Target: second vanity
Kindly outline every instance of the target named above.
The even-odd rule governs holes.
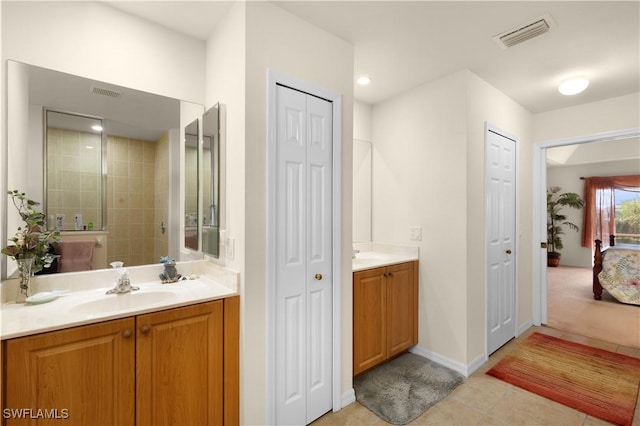
[[[358,375],[406,351],[418,342],[418,248],[376,243],[362,243],[354,245],[355,256],[352,260],[353,272],[353,376]]]
[[[162,271],[161,264],[130,268],[131,282],[141,289],[128,293],[107,295],[105,291],[114,286],[111,281],[106,285],[100,279],[114,274],[113,270],[58,275],[43,280],[38,291],[63,290],[55,300],[41,304],[2,303],[1,317],[2,349],[2,408],[13,410],[5,424],[21,424],[34,418],[67,419],[73,424],[239,424],[239,300],[236,273],[205,261],[179,262],[177,266],[182,275],[192,278],[169,284],[160,284],[157,273]]]

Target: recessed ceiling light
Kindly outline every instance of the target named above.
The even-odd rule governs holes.
[[[360,85],[366,85],[370,84],[371,80],[370,77],[366,76],[362,76],[357,79],[357,83]]]
[[[561,94],[566,95],[574,95],[579,93],[585,90],[589,86],[589,81],[585,78],[579,77],[581,78],[571,78],[564,81],[559,85],[558,89]]]
[[[90,127],[93,129],[93,130],[98,132],[103,130],[102,126],[98,125],[94,125]]]

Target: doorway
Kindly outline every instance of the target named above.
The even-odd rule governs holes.
[[[533,232],[534,240],[546,244],[546,191],[547,185],[546,166],[546,152],[547,148],[566,146],[570,145],[640,137],[640,129],[635,128],[589,135],[580,137],[552,140],[534,144],[533,171]],[[548,309],[547,302],[547,266],[546,249],[539,245],[540,249],[533,251],[533,324],[539,326],[548,322],[547,313]]]
[[[341,332],[340,310],[341,276],[341,178],[341,97],[323,89],[274,72],[269,72],[268,93],[268,217],[267,221],[268,265],[267,290],[268,298],[268,367],[267,371],[268,401],[268,420],[270,424],[308,424],[329,410],[340,410]]]

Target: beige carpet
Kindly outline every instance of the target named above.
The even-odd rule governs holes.
[[[592,290],[592,269],[560,266],[555,268],[551,267],[547,268],[547,275],[548,321],[546,325],[553,328],[623,345],[640,348],[640,306],[621,304],[604,290],[602,296],[602,300],[594,300]]]

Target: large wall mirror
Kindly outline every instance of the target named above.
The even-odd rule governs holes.
[[[220,189],[221,175],[220,167],[221,143],[221,120],[223,105],[217,104],[206,111],[203,117],[202,169],[202,215],[203,219],[202,236],[202,252],[219,258],[219,234],[221,217],[220,213],[221,193]]]
[[[182,128],[203,114],[204,106],[13,61],[7,61],[7,118],[8,152],[6,189],[16,189],[41,202],[50,227],[62,227],[62,240],[83,239],[96,241],[96,250],[105,252],[104,259],[94,263],[92,270],[106,267],[111,261],[119,260],[130,266],[157,263],[161,255],[180,259],[185,240],[179,238],[183,219],[179,193],[186,190],[172,181],[178,176]],[[11,235],[20,224],[19,217],[8,208],[2,214],[7,235]],[[99,124],[103,130],[90,130],[91,126]],[[6,279],[6,266],[1,275]]]
[[[197,119],[185,127],[184,133],[185,177],[185,217],[184,226],[185,248],[196,251],[199,249],[199,201],[199,194],[200,190],[199,179],[199,139],[199,120]]]
[[[185,199],[184,208],[185,215],[184,228],[184,234],[185,248],[195,251],[199,251],[215,258],[220,258],[220,232],[224,224],[223,203],[224,161],[222,161],[225,147],[224,120],[226,110],[224,104],[216,104],[204,113],[201,122],[196,119],[184,128]]]

